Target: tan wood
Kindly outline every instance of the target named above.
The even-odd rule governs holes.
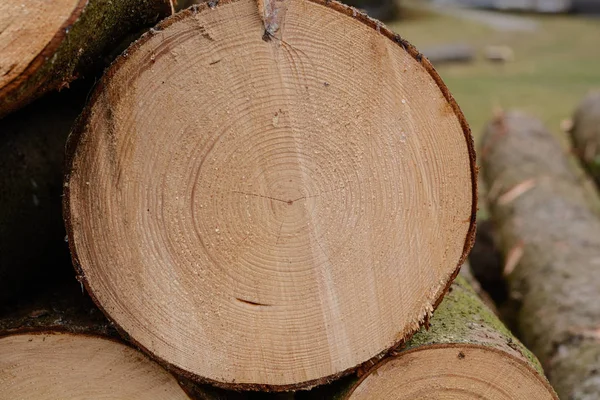
[[[460,110],[431,66],[412,46],[377,23],[340,4],[301,0],[290,0],[275,35],[265,39],[265,26],[255,0],[222,1],[214,9],[204,4],[170,18],[136,44],[106,73],[69,145],[70,162],[65,183],[65,212],[71,247],[81,280],[101,307],[138,345],[185,375],[229,387],[279,390],[310,386],[348,372],[410,336],[433,310],[472,244],[476,192],[474,158],[470,133]]]
[[[85,1],[77,0],[60,0],[50,1],[28,0],[3,0],[0,5],[0,89],[19,76],[40,53],[48,46],[59,30],[69,19],[79,3],[85,3]]]
[[[28,333],[0,337],[0,400],[24,399],[41,400],[69,399],[151,400],[157,399],[174,400],[189,399],[174,377],[140,353],[133,349],[112,340],[93,336],[54,332]]]
[[[121,41],[124,47],[141,34],[141,28],[156,23],[160,18],[170,14],[169,0],[123,0],[117,1],[95,0],[57,0],[51,1],[29,0],[3,0],[0,4],[0,118],[22,107],[47,92],[65,88],[74,80],[104,66],[115,54],[111,57],[110,52],[116,49]]]
[[[349,376],[329,385],[322,386],[304,395],[300,393],[297,399],[324,400],[374,399],[381,400],[392,400],[396,399],[415,400],[445,399],[460,400],[478,399],[499,400],[559,400],[547,380],[537,359],[500,321],[480,296],[482,292],[472,285],[476,283],[468,271],[469,265],[463,265],[460,273],[432,317],[430,326],[421,328],[409,341],[378,363],[362,370],[360,375]]]
[[[490,348],[468,344],[456,344],[449,346],[431,346],[420,348],[403,353],[401,357],[391,358],[365,379],[348,398],[354,400],[428,400],[432,399],[447,400],[467,400],[471,399],[504,400],[526,399],[531,400],[548,400],[557,399],[539,375],[516,357],[510,357],[506,353]]]

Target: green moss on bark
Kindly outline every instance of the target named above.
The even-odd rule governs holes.
[[[5,115],[25,105],[46,92],[67,87],[74,80],[92,69],[107,64],[103,57],[128,34],[139,31],[142,27],[152,25],[170,12],[169,0],[89,0],[71,25],[62,28],[53,39],[59,42],[58,46],[47,54],[41,55],[15,80],[23,82],[17,85],[10,83],[0,91],[0,118]]]
[[[458,276],[445,297],[432,316],[429,329],[423,328],[418,332],[401,348],[392,353],[389,357],[402,357],[402,353],[421,348],[443,345],[472,345],[492,348],[505,353],[526,363],[531,368],[538,373],[540,380],[546,381],[541,365],[537,359],[504,325],[498,318],[482,301],[465,277]],[[338,400],[347,399],[352,390],[361,381],[356,374],[343,380],[297,396],[298,399],[329,399]],[[376,366],[367,373],[376,372]]]

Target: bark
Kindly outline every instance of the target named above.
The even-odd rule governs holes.
[[[128,34],[137,31],[142,27],[153,24],[170,13],[169,0],[123,0],[119,1],[101,0],[80,0],[67,22],[58,30],[50,42],[22,73],[0,88],[0,118],[20,108],[45,93],[69,86],[70,82],[103,63],[103,57]]]
[[[570,131],[570,135],[575,153],[589,173],[594,179],[599,186],[600,184],[600,91],[589,93],[579,105],[574,114]]]
[[[496,119],[487,126],[483,139],[482,160],[483,176],[489,188],[489,201],[499,240],[499,246],[505,254],[511,297],[520,301],[517,322],[522,340],[538,356],[559,396],[564,399],[587,400],[595,399],[600,391],[600,303],[596,300],[600,289],[600,221],[593,210],[597,200],[592,198],[575,166],[559,143],[538,120],[516,112],[511,112]]]
[[[72,275],[69,263],[68,247],[64,241],[65,232],[61,216],[61,203],[64,151],[67,136],[75,119],[83,107],[90,85],[84,82],[70,91],[52,95],[0,121],[0,305],[18,294],[34,293],[53,281]]]
[[[541,398],[558,399],[545,377],[539,361],[502,323],[484,303],[470,284],[474,280],[469,275],[461,272],[451,287],[449,292],[433,315],[429,329],[422,328],[417,334],[400,349],[394,352],[360,376],[355,375],[344,380],[307,393],[298,393],[297,399],[332,399],[339,400],[352,398],[354,392],[365,382],[371,374],[378,374],[382,366],[393,361],[402,364],[402,360],[416,352],[448,347],[455,347],[459,355],[452,362],[456,364],[452,368],[464,375],[478,376],[478,371],[466,369],[462,362],[460,349],[473,347],[485,349],[492,353],[514,360],[535,375],[536,384],[539,384]],[[422,398],[433,398],[433,384],[430,392],[421,392]],[[508,383],[512,385],[524,385],[518,378]],[[511,371],[503,370],[503,374],[510,375]],[[389,370],[385,373],[391,373],[395,370]],[[415,362],[414,367],[418,367]]]

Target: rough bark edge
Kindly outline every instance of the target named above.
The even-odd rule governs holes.
[[[432,324],[433,328],[418,331],[402,350],[402,353],[409,350],[433,345],[444,344],[449,346],[467,344],[474,344],[497,349],[505,353],[512,354],[533,366],[537,373],[544,376],[544,371],[539,361],[532,352],[525,347],[500,320],[477,293],[474,287],[462,276],[458,276],[454,282],[445,300],[436,311]],[[474,337],[474,331],[466,326],[474,323],[480,325],[484,329],[498,334],[498,339],[487,335],[483,338]]]
[[[497,190],[488,197],[493,219],[499,224],[497,243],[507,257],[518,248],[522,255],[516,256],[507,276],[511,293],[509,298],[518,312],[513,316],[515,329],[542,362],[553,385],[562,398],[576,399],[593,398],[598,392],[599,352],[597,331],[597,314],[589,301],[576,301],[580,296],[568,296],[584,286],[595,284],[588,279],[566,293],[555,288],[562,288],[573,276],[590,275],[591,259],[598,250],[598,205],[599,199],[596,190],[588,186],[588,182],[575,158],[536,116],[516,110],[496,116],[486,124],[482,146],[489,148],[502,136],[502,141],[497,141],[498,154],[491,153],[484,158],[483,175],[490,182],[497,181],[504,192]],[[536,185],[526,193],[503,203],[500,199],[513,188],[528,179],[536,179]],[[535,156],[531,150],[532,146],[526,139],[531,133],[537,131]],[[543,215],[531,217],[540,206],[548,208]],[[538,150],[544,143],[551,143],[554,149]],[[549,274],[555,279],[533,279]],[[565,243],[566,247],[556,246],[557,238]],[[567,220],[558,214],[564,212],[572,216]],[[547,166],[553,164],[564,166],[555,170]],[[536,311],[542,310],[543,318],[536,318]],[[514,143],[501,143],[513,139]],[[560,209],[553,204],[560,204]]]
[[[414,335],[412,339],[406,343],[405,347],[390,355],[361,375],[353,380],[334,397],[335,400],[341,400],[349,398],[352,394],[370,374],[390,361],[414,352],[443,348],[473,348],[482,349],[500,354],[513,360],[529,371],[547,388],[548,392],[556,400],[560,400],[545,376],[541,365],[537,359],[504,325],[484,303],[467,280],[460,275],[455,281],[448,299],[453,298],[452,306],[449,301],[444,303],[437,310],[434,320],[444,324],[444,328],[428,330],[422,329]],[[504,343],[496,343],[491,339],[478,341],[468,337],[469,329],[466,324],[472,322],[470,316],[479,316],[486,328],[490,328],[497,332]],[[456,290],[462,293],[455,294]],[[448,322],[452,327],[447,327]]]
[[[67,284],[57,286],[53,292],[40,294],[34,299],[28,298],[24,304],[11,305],[9,308],[1,310],[0,321],[0,337],[23,333],[30,333],[50,331],[77,334],[86,334],[105,337],[120,338],[112,325],[83,292],[75,282],[71,281]]]
[[[141,26],[155,23],[159,18],[167,16],[170,12],[169,0],[114,0],[110,3],[105,0],[79,0],[71,14],[44,48],[27,66],[22,72],[0,89],[0,118],[24,106],[47,92],[65,87],[79,75],[87,70],[113,45],[127,33]],[[106,19],[112,22],[107,24]]]
[[[69,183],[78,144],[84,139],[84,133],[93,108],[105,87],[128,57],[142,47],[151,36],[175,23],[199,12],[206,12],[219,6],[235,3],[239,0],[217,0],[194,5],[162,21],[130,46],[127,50],[112,63],[96,86],[87,105],[74,126],[66,144],[63,213],[73,263],[78,281],[84,286],[92,299],[125,339],[169,370],[187,379],[200,383],[205,383],[224,389],[236,391],[269,391],[278,392],[300,390],[308,390],[316,386],[330,383],[359,369],[376,364],[388,354],[404,344],[417,332],[415,331],[404,332],[404,337],[371,359],[333,375],[293,384],[281,385],[221,382],[192,374],[155,355],[127,334],[110,316],[104,309],[91,290],[84,273],[73,241],[73,227],[70,216],[70,192]],[[462,128],[470,161],[472,199],[470,225],[466,236],[462,254],[445,287],[441,288],[434,296],[433,309],[437,308],[458,274],[474,243],[476,224],[477,202],[477,177],[476,154],[471,130],[460,108],[432,64],[411,44],[399,35],[394,33],[380,22],[371,18],[354,8],[333,0],[297,0],[311,2],[337,11],[373,29],[401,47],[421,65],[435,82],[457,118]],[[416,320],[421,325],[429,325],[429,314],[427,311]]]

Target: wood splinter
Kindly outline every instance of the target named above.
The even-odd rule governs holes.
[[[259,12],[265,28],[265,31],[263,36],[263,40],[268,41],[279,32],[280,34],[284,21],[288,6],[289,0],[257,0]]]

